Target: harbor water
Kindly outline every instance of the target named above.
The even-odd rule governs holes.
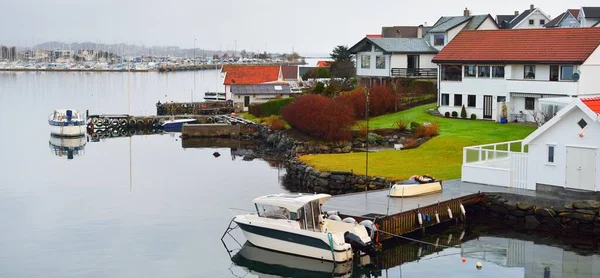
[[[117,114],[154,115],[156,102],[201,100],[204,92],[222,91],[217,70],[194,72],[159,73],[77,72],[0,72],[0,217],[3,223],[0,233],[0,277],[263,277],[268,274],[277,277],[441,277],[545,277],[600,277],[600,257],[597,250],[582,251],[568,246],[500,232],[479,231],[477,227],[455,227],[423,240],[451,247],[440,249],[431,245],[403,242],[385,251],[382,261],[391,261],[379,269],[352,267],[345,269],[295,258],[288,260],[279,254],[246,246],[242,249],[230,238],[224,247],[220,239],[232,216],[229,208],[252,209],[252,199],[263,194],[288,192],[282,182],[285,171],[275,163],[257,159],[246,161],[236,154],[241,149],[217,147],[184,147],[178,133],[158,134],[105,139],[95,142],[85,140],[64,142],[50,136],[47,117],[55,109],[74,108],[96,114]],[[410,258],[396,265],[391,263],[394,253]],[[65,151],[60,144],[76,146],[77,151]],[[243,244],[245,238],[237,231],[232,234]],[[477,261],[484,265],[479,271],[475,266]],[[226,249],[236,249],[230,254]]]

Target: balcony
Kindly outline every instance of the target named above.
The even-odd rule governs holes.
[[[517,79],[507,79],[507,92],[534,93],[549,95],[577,95],[577,82],[571,81],[549,81],[545,80]]]
[[[436,68],[392,68],[391,71],[391,76],[394,77],[412,78],[429,79],[437,79],[438,73],[438,69]]]

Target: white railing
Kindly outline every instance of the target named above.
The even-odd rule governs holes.
[[[522,140],[513,141],[490,144],[466,147],[463,148],[463,165],[470,164],[489,164],[488,167],[508,169],[510,165],[507,163],[502,163],[502,160],[508,160],[511,152],[527,153],[528,149],[525,145],[522,144]]]

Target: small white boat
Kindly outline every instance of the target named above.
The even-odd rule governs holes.
[[[373,223],[368,220],[358,223],[351,218],[347,218],[342,221],[339,216],[323,214],[320,206],[332,196],[325,194],[273,194],[260,197],[253,200],[257,212],[238,215],[232,219],[243,232],[247,240],[254,245],[269,250],[310,258],[328,261],[345,262],[352,260],[355,254],[359,256],[376,253],[376,249],[372,239],[375,229]]]
[[[81,136],[85,135],[86,131],[86,122],[84,116],[80,114],[77,110],[73,109],[58,109],[53,112],[49,117],[48,122],[50,126],[50,130],[52,135],[58,136],[73,137]]]
[[[427,175],[421,176],[414,175],[408,180],[400,182],[395,183],[390,189],[389,197],[411,197],[437,193],[442,191],[442,180],[437,180]]]

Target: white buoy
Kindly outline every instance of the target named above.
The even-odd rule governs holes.
[[[482,268],[482,263],[481,262],[477,262],[476,264],[476,268],[479,270],[483,269]]]
[[[466,212],[464,207],[463,204],[460,204],[460,209],[464,217],[465,216],[466,218]]]
[[[450,219],[454,218],[453,217],[451,209],[448,207],[448,214]]]
[[[420,258],[422,253],[422,247],[420,246],[418,250],[417,257],[418,258]]]
[[[418,212],[417,217],[418,217],[418,221],[419,225],[422,225],[422,216],[420,212]]]
[[[459,241],[463,241],[461,240],[463,239],[465,234],[465,230],[464,229],[461,233],[459,240]]]
[[[436,240],[435,244],[435,248],[437,248],[438,247],[440,238],[438,237]]]
[[[435,215],[435,216],[437,223],[440,223],[440,220],[438,212],[436,210]]]
[[[449,234],[448,241],[447,240],[447,245],[450,245],[452,238],[452,234]]]

